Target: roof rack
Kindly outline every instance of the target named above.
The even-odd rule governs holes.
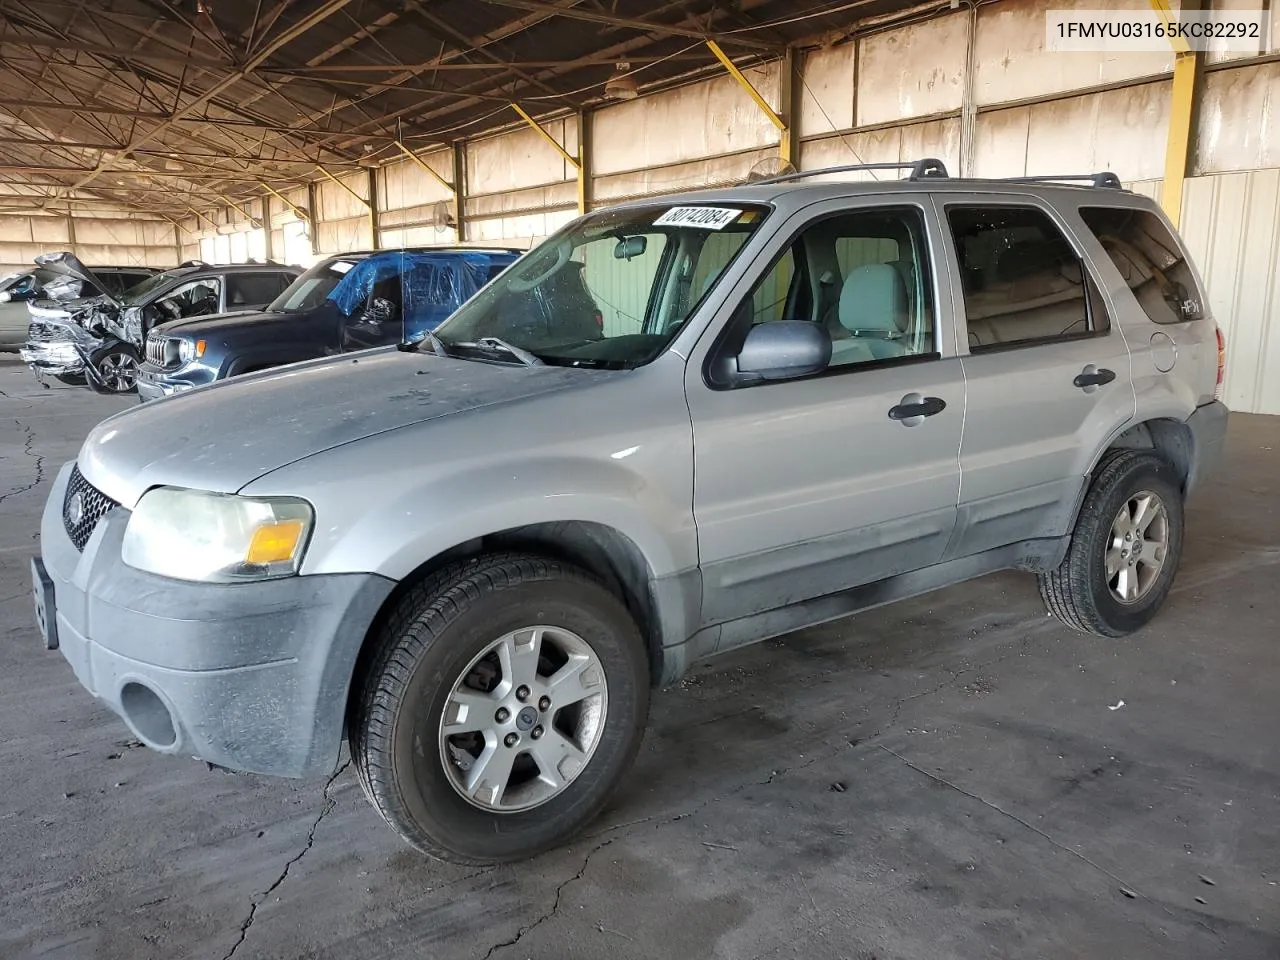
[[[925,158],[917,161],[848,164],[798,172],[752,181],[751,185],[783,183],[823,175],[847,172],[885,170],[909,170],[908,181],[951,178],[942,160],[934,158]],[[1095,173],[991,178],[999,182],[1022,183],[1083,182],[1097,188],[1124,189],[1119,176],[1110,170]]]
[[[1100,188],[1123,189],[1123,185],[1118,175],[1110,171],[1102,171],[1097,173],[1085,174],[1051,175],[1000,178],[1010,182],[1030,183],[1064,181],[1062,182],[1088,182],[1094,187]]]
[[[781,175],[750,182],[751,185],[773,184],[835,173],[882,170],[911,170],[908,180],[936,179],[946,179],[949,175],[941,159],[926,158],[917,161],[899,162],[865,163],[835,166]]]

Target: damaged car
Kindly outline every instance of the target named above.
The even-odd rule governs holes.
[[[138,368],[147,332],[159,323],[192,317],[258,311],[277,297],[303,271],[277,263],[220,265],[193,262],[151,277],[116,297],[107,293],[65,301],[38,299],[27,304],[30,317],[27,342],[20,355],[40,381],[50,376],[67,383],[83,377],[96,392],[108,394],[130,393],[136,388]],[[42,254],[35,262],[48,271],[86,283],[97,290],[110,289],[71,253]]]
[[[65,300],[98,295],[98,290],[72,278],[59,275],[38,267],[13,274],[0,281],[0,351],[17,351],[26,340],[29,322],[28,302],[39,299]],[[99,267],[92,268],[95,275],[107,285],[102,289],[114,295],[119,294],[160,271],[149,267]]]
[[[137,390],[141,401],[160,398],[231,377],[339,353],[398,343],[402,338],[420,339],[519,257],[520,251],[507,249],[435,247],[387,251],[345,253],[322,260],[302,275],[262,312],[170,321],[157,325],[147,334],[145,356],[138,375]],[[582,290],[588,310],[595,310],[587,292]]]

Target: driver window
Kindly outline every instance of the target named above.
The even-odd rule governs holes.
[[[786,320],[819,323],[832,341],[831,368],[933,354],[935,348],[930,268],[922,214],[918,210],[877,208],[825,218],[809,225],[774,262],[736,311],[734,321],[743,337],[750,325]]]
[[[160,300],[159,305],[168,313],[178,318],[185,318],[213,314],[219,312],[220,292],[221,286],[219,278],[213,277],[197,280],[183,285]]]

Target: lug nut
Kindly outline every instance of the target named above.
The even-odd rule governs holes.
[[[535,726],[531,732],[531,737],[536,740],[536,739],[540,739],[544,732],[542,726],[538,725],[540,726]]]
[[[519,742],[519,738],[517,734],[513,732],[506,735],[504,742],[505,746],[509,748],[515,746]]]
[[[522,702],[526,701],[530,695],[529,686],[521,685],[516,692],[517,699]]]
[[[551,706],[551,699],[547,696],[543,696],[539,701],[539,710],[546,712]]]
[[[495,721],[499,723],[506,723],[510,717],[510,713],[508,709],[504,707],[497,709],[495,716]]]

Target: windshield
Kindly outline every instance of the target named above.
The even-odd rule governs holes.
[[[673,206],[668,203],[601,212],[574,222],[523,257],[437,328],[435,336],[448,354],[517,362],[513,355],[487,338],[495,338],[533,355],[544,363],[626,369],[650,362],[664,350],[767,215],[768,208],[747,204]]]
[[[129,306],[139,305],[150,293],[168,284],[175,277],[175,273],[165,272],[147,278],[125,291],[119,298],[124,305]]]
[[[358,261],[354,259],[342,259],[320,263],[303,273],[265,309],[270,313],[295,313],[313,310],[323,304],[330,293]]]

